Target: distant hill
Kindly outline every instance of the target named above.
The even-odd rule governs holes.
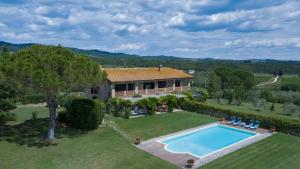
[[[122,53],[113,53],[105,51],[95,50],[89,50],[74,48],[68,48],[75,52],[87,55],[91,57],[105,67],[151,67],[160,65],[167,66],[185,70],[192,69],[199,71],[208,71],[213,69],[217,67],[229,67],[235,69],[243,69],[251,71],[257,73],[267,73],[271,74],[280,70],[287,74],[300,74],[300,61],[281,61],[268,59],[264,60],[255,59],[247,60],[224,60],[205,58],[207,59],[183,58],[171,56],[147,56],[133,55]],[[34,45],[33,43],[20,44],[16,44],[0,41],[0,51],[5,45],[12,52]]]

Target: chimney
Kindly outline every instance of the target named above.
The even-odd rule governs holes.
[[[163,67],[161,63],[159,66],[159,71],[161,71]]]

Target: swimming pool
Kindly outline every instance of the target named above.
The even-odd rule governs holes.
[[[244,130],[234,128],[223,125],[217,124],[208,127],[196,130],[181,134],[169,137],[158,141],[159,142],[165,144],[165,150],[175,153],[188,153],[200,158],[204,157],[210,154],[221,150],[232,145],[245,140],[258,134]]]

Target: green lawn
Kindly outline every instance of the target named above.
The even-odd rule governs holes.
[[[49,116],[49,112],[47,107],[46,106],[28,105],[20,105],[15,109],[10,111],[10,113],[14,113],[16,116],[16,121],[19,122],[23,122],[32,118],[32,112],[37,112],[37,118],[44,118]]]
[[[210,163],[200,169],[262,169],[300,169],[300,138],[298,137],[291,136],[284,134],[276,134],[268,138],[243,149],[242,149]]]
[[[47,132],[48,119],[43,117],[47,116],[47,110],[43,107],[27,108],[21,107],[11,112],[16,113],[18,119],[21,124],[4,127],[0,127],[0,168],[11,169],[41,169],[53,169],[92,168],[90,169],[103,168],[107,169],[116,168],[134,168],[138,169],[173,168],[178,168],[169,163],[140,150],[135,148],[130,142],[108,127],[100,128],[94,131],[86,133],[70,129],[60,128],[56,130],[57,141],[57,145],[53,146],[46,146],[41,143]],[[149,138],[208,123],[216,121],[210,117],[193,113],[183,112],[143,117],[128,120],[121,118],[115,119],[117,123],[132,135],[138,135],[144,138]],[[40,119],[23,121],[31,118],[32,109],[41,112],[38,116]]]
[[[188,112],[180,112],[178,113],[170,113],[161,115],[149,116],[145,118],[133,118],[128,120],[120,118],[119,117],[116,121],[120,127],[126,130],[129,134],[131,136],[134,138],[138,137],[142,137],[142,139],[147,139],[155,137],[186,129],[209,123],[216,122],[214,121],[218,120],[211,117],[199,114]]]
[[[17,118],[21,123],[17,125],[11,125],[4,127],[0,127],[0,168],[7,169],[71,169],[75,168],[94,169],[110,169],[114,168],[119,169],[163,169],[179,168],[171,164],[136,148],[126,139],[108,127],[104,127],[88,133],[66,128],[58,128],[56,131],[57,141],[57,145],[51,146],[46,146],[40,142],[47,133],[48,119],[45,118],[48,114],[44,107],[35,107],[40,113],[37,120],[23,120],[31,119],[31,113],[32,109],[19,108],[13,111],[17,114]],[[203,167],[207,169],[216,169],[220,168],[232,169],[236,168],[249,169],[257,168],[262,169],[274,168],[283,169],[299,168],[300,164],[300,138],[282,134],[277,134],[269,138],[221,158]],[[181,112],[135,118],[127,120],[122,118],[111,118],[134,139],[137,136],[147,139],[212,122],[216,119],[203,115],[187,112]]]
[[[267,116],[270,116],[282,118],[296,119],[296,117],[286,115],[283,113],[282,104],[274,104],[275,108],[274,112],[270,110],[272,103],[267,103],[267,104],[263,110],[257,111],[256,109],[252,103],[247,103],[245,102],[240,105],[241,106],[235,105],[230,105],[226,103],[219,104],[216,99],[209,99],[204,103],[211,106],[220,107],[218,108],[228,109],[241,112],[246,112],[256,114],[263,114]]]

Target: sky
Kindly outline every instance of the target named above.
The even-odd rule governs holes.
[[[300,60],[300,0],[294,0],[126,0],[18,0],[0,0],[0,40],[15,43],[38,43],[55,45],[60,44],[64,46],[86,49],[96,49],[115,52],[144,55],[163,55],[193,58],[238,59],[267,59],[290,60]]]

